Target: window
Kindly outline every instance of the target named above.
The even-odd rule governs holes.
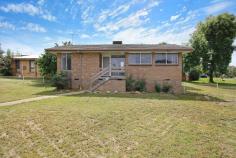
[[[135,53],[133,54],[129,54],[128,59],[129,64],[152,64],[152,54],[150,53]]]
[[[111,64],[112,68],[123,68],[124,66],[125,60],[125,56],[123,55],[112,55],[111,58]]]
[[[158,64],[178,64],[178,53],[157,53],[155,57],[155,63]]]
[[[19,72],[20,72],[20,61],[19,60],[15,60],[16,71]]]
[[[62,70],[71,70],[71,54],[65,53],[66,54],[62,54],[61,59]]]
[[[178,54],[176,53],[170,53],[172,54],[167,54],[167,63],[170,64],[178,64]]]
[[[29,70],[30,72],[34,72],[35,70],[35,61],[34,60],[30,60],[29,63]]]

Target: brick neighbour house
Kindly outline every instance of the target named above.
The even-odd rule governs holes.
[[[37,61],[38,57],[37,55],[26,55],[24,56],[15,56],[13,57],[12,68],[12,72],[14,76],[23,77],[36,78],[40,77],[40,73],[38,67],[37,63],[36,65],[36,59]]]
[[[174,93],[180,93],[182,88],[181,86],[182,74],[182,53],[192,51],[192,48],[184,46],[169,44],[124,44],[120,41],[117,41],[112,44],[94,45],[80,45],[62,46],[45,49],[45,50],[57,55],[57,68],[58,72],[64,71],[67,72],[70,81],[71,88],[75,89],[108,91],[126,91],[126,86],[125,82],[127,77],[131,75],[134,79],[145,79],[147,91],[153,91],[156,83],[162,84],[166,82],[172,85]]]

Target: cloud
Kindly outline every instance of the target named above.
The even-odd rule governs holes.
[[[44,5],[44,4],[46,0],[38,0],[37,4],[41,6]]]
[[[204,11],[208,14],[212,14],[217,13],[227,8],[232,5],[232,2],[226,1],[222,2],[222,1],[218,3],[215,3],[209,6],[204,8]]]
[[[27,23],[26,26],[22,27],[22,30],[27,30],[33,32],[46,32],[46,29],[43,27],[37,24],[31,23]]]
[[[12,24],[8,22],[4,21],[0,21],[0,28],[5,29],[15,30],[15,26]]]
[[[83,39],[89,38],[91,37],[87,34],[83,34],[79,37]]]
[[[151,1],[147,6],[142,9],[139,10],[133,13],[132,13],[126,17],[123,18],[119,20],[114,20],[115,22],[102,23],[100,24],[99,22],[94,24],[94,26],[97,31],[108,32],[117,31],[122,28],[122,29],[132,27],[137,27],[149,21],[148,15],[152,9],[154,7],[158,5],[160,3],[157,1]]]
[[[98,18],[99,22],[102,22],[108,18],[108,17],[113,18],[118,16],[128,11],[131,6],[131,5],[135,4],[136,0],[132,0],[134,1],[131,1],[128,3],[123,4],[119,6],[114,9],[110,9],[104,10],[102,11]]]
[[[190,34],[192,34],[195,29],[194,27],[191,27],[179,32],[171,31],[173,30],[168,30],[164,32],[159,32],[158,29],[152,29],[140,27],[138,28],[129,28],[125,30],[121,31],[117,33],[113,36],[113,40],[121,40],[125,42],[123,43],[151,43],[149,44],[164,42],[178,44],[182,44],[188,42],[188,41],[190,38]]]
[[[178,19],[178,18],[182,15],[178,14],[174,16],[171,16],[170,21],[174,21]]]
[[[51,15],[47,10],[43,10],[41,7],[37,7],[31,4],[27,3],[20,3],[18,4],[7,4],[6,6],[2,6],[1,5],[0,10],[9,13],[7,12],[19,13],[23,13],[27,14],[31,16],[39,16],[44,19],[50,21],[55,21],[56,19],[56,17]]]

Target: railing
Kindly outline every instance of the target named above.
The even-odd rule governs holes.
[[[101,69],[103,70],[99,72],[93,76],[91,78],[89,82],[89,89],[92,90],[95,88],[97,88],[98,83],[99,85],[99,79],[100,81],[101,77],[107,74],[110,74],[110,67],[105,67],[107,68]],[[107,81],[105,80],[101,80],[100,84],[102,81]],[[110,77],[109,75],[108,77]]]

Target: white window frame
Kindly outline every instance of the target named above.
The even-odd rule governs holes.
[[[159,52],[155,54],[155,64],[160,65],[178,65],[179,63],[179,53],[177,52],[173,52],[167,53],[169,52]],[[177,56],[177,63],[167,63],[167,55],[169,54],[176,54]],[[156,63],[156,59],[158,54],[165,54],[165,63]]]
[[[69,53],[63,53],[61,54],[61,70],[63,70],[63,71],[71,71],[71,70],[68,70],[68,64],[67,64],[67,61],[68,59],[67,59],[68,58],[67,56],[68,56]],[[62,61],[63,61],[63,55],[65,55],[66,56],[66,61],[65,61],[66,63],[65,63],[65,67],[67,68],[63,69],[63,64],[62,64],[63,62]],[[71,69],[72,69],[72,63],[71,63]],[[72,58],[71,58],[71,62],[72,62]],[[71,55],[71,54],[70,54]],[[72,57],[72,56],[71,56]]]
[[[128,64],[131,65],[152,65],[153,61],[152,52],[142,53],[143,52],[135,52],[133,53],[128,53]],[[133,55],[131,54],[139,54],[139,63],[129,63],[129,55]],[[145,54],[146,56],[146,54],[151,55],[151,62],[149,63],[142,63],[142,62],[141,58],[143,57],[141,57],[143,53],[144,55]]]

